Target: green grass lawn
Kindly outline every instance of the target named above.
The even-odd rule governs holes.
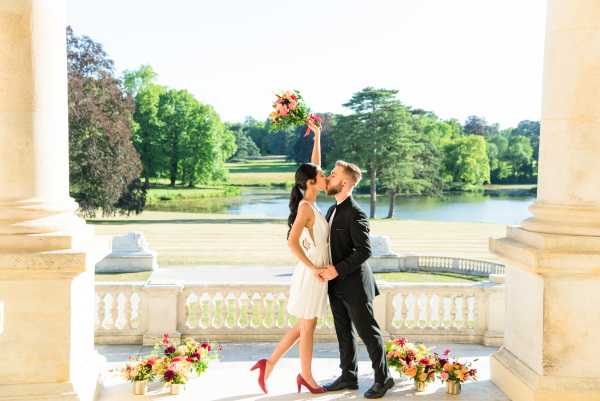
[[[282,158],[274,158],[251,160],[235,163],[227,163],[226,166],[229,171],[229,181],[231,185],[240,186],[292,186],[294,179],[294,174],[297,168],[297,164],[293,162],[289,162]]]
[[[205,213],[217,212],[223,209],[224,199],[240,196],[240,189],[232,186],[204,186],[191,188],[184,186],[179,186],[171,187],[166,184],[154,182],[148,192],[147,197],[146,210],[161,211],[171,211],[175,212],[179,211]]]
[[[375,273],[376,280],[382,280],[390,282],[399,282],[422,283],[438,282],[469,283],[484,281],[487,277],[482,277],[456,274],[450,273],[416,273],[399,272],[395,273]],[[140,272],[138,273],[101,274],[96,274],[96,281],[146,281],[150,276],[151,272]]]
[[[472,283],[487,280],[487,277],[474,276],[449,273],[423,273],[395,272],[393,273],[376,273],[375,276],[377,280],[382,280],[392,282],[449,282]]]

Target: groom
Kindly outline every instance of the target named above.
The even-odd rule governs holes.
[[[375,384],[364,394],[365,398],[379,398],[384,396],[387,390],[395,386],[387,365],[382,333],[374,317],[373,310],[373,298],[380,293],[370,268],[366,261],[371,255],[368,218],[351,196],[354,188],[362,177],[361,171],[356,165],[339,160],[327,180],[327,193],[336,197],[336,203],[328,211],[326,217],[330,226],[330,244],[332,265],[328,266],[321,274],[322,279],[328,280],[328,293],[339,345],[341,376],[332,383],[325,386],[328,391],[334,391],[346,389],[358,389],[357,378],[358,374],[357,363],[357,345],[352,326],[353,325],[366,346],[375,374]]]

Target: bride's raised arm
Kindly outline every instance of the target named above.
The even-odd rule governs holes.
[[[320,167],[321,165],[321,150],[320,137],[321,131],[320,133],[320,128],[313,124],[309,124],[310,129],[314,132],[314,141],[312,153],[311,158],[311,163],[312,163]]]

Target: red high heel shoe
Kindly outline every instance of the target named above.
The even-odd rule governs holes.
[[[319,394],[323,393],[327,391],[324,387],[317,387],[315,388],[305,381],[301,374],[298,374],[298,375],[296,380],[299,394],[301,390],[301,386],[305,386],[312,394]]]
[[[252,371],[256,369],[260,370],[258,378],[258,383],[263,392],[266,394],[268,393],[264,379],[265,377],[265,372],[267,363],[267,359],[262,359],[258,361],[257,361],[255,365],[250,369]]]

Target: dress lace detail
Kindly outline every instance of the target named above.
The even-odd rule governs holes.
[[[287,310],[290,314],[298,318],[309,319],[323,317],[327,309],[327,282],[323,282],[318,279],[310,269],[301,262],[299,262],[294,271],[288,299]],[[308,228],[304,228],[300,238],[300,245],[308,259],[316,266],[324,266],[330,263],[329,238],[330,231],[328,223],[324,216],[316,206],[307,201],[303,200],[299,204],[305,203],[309,205],[313,211],[315,216],[312,232]]]

